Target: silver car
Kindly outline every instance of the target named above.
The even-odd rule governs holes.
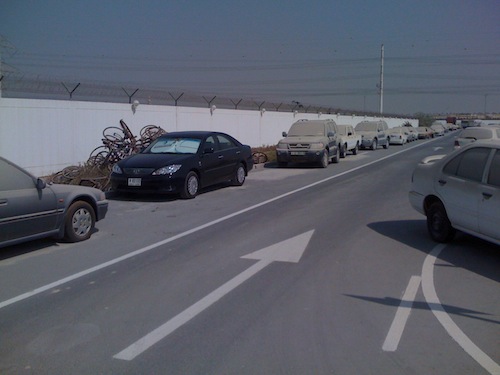
[[[456,148],[462,147],[467,144],[478,140],[482,140],[493,139],[500,140],[500,126],[489,126],[487,127],[470,127],[463,129],[455,140],[454,145],[455,149]]]
[[[432,239],[438,242],[448,242],[453,238],[457,229],[494,243],[500,245],[500,141],[477,141],[457,150],[446,156],[432,156],[425,159],[419,164],[413,172],[409,197],[411,205],[419,212],[427,216],[427,228]]]
[[[108,209],[108,203],[103,192],[94,188],[70,185],[48,184],[42,179],[34,177],[27,171],[0,156],[0,247],[3,247],[44,237],[64,238],[68,241],[75,242],[87,239],[91,236],[96,222],[104,218]]]

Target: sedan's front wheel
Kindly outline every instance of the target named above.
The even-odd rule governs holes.
[[[441,202],[434,202],[430,207],[427,213],[427,225],[428,231],[432,239],[437,242],[443,243],[448,242],[453,239],[455,234],[456,230],[452,227],[446,212],[445,208]]]
[[[246,176],[246,172],[244,167],[243,164],[240,163],[231,182],[233,186],[240,186],[244,184]]]
[[[190,171],[186,177],[183,189],[180,194],[182,199],[191,199],[195,197],[198,193],[199,189],[199,180],[198,176],[194,171]]]
[[[90,237],[96,221],[94,209],[92,207],[89,203],[82,201],[77,201],[70,206],[65,217],[65,239],[71,242],[77,242],[85,240]]]

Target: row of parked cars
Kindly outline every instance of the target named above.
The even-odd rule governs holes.
[[[388,149],[390,142],[390,137],[388,125],[385,121],[362,121],[355,126],[349,125],[339,125],[333,120],[310,120],[305,119],[294,122],[289,131],[282,134],[284,138],[279,141],[276,147],[276,157],[279,166],[286,166],[290,163],[316,163],[325,169],[330,162],[337,163],[349,152],[356,156],[359,149],[369,149],[374,150],[381,146]]]
[[[428,225],[432,238],[438,241],[446,241],[452,238],[456,228],[500,244],[500,126],[486,128],[466,128],[458,138],[460,150],[447,157],[434,157],[424,160],[413,174],[410,198],[413,207],[427,216]],[[168,133],[158,138],[146,149],[115,164],[110,177],[114,192],[162,192],[179,194],[183,198],[194,198],[203,187],[226,182],[240,187],[253,166],[251,148],[225,133],[206,131]],[[10,177],[0,179],[0,247],[44,237],[64,238],[72,242],[81,241],[89,238],[97,221],[104,219],[108,209],[108,202],[102,190],[81,186],[50,184],[0,156],[0,175]],[[294,123],[276,147],[277,162],[284,166],[291,162],[312,162],[326,168],[330,161],[337,162],[349,152],[355,155],[359,149],[375,150],[380,146],[387,148],[395,141],[393,135],[417,134],[415,138],[428,138],[434,136],[425,129],[405,127],[390,129],[384,121],[364,121],[356,125],[338,125],[332,120],[301,120]],[[475,141],[493,137],[489,143]]]

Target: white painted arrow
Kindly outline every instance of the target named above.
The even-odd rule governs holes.
[[[123,360],[132,360],[139,355],[186,323],[234,289],[253,276],[270,264],[276,261],[297,263],[300,259],[308,244],[315,230],[307,232],[250,254],[244,256],[241,258],[260,260],[258,262],[224,284],[159,327],[112,357]]]

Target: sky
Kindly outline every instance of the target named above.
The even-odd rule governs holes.
[[[430,113],[500,113],[500,2],[496,0],[307,0],[232,0],[122,1],[102,0],[0,0],[0,46],[3,74],[23,78],[36,78],[70,82],[85,82],[186,92],[289,103],[290,102],[363,111],[380,111],[381,56],[383,44],[383,112],[401,114]]]

